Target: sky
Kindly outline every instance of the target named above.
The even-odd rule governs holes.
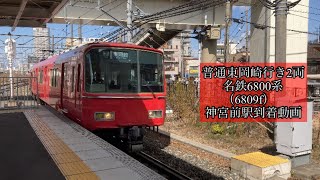
[[[320,0],[309,0],[309,32],[316,32],[320,25]],[[85,25],[82,30],[84,38],[94,37],[95,38],[99,38],[103,37],[103,35],[116,29],[118,27],[105,26],[101,26]],[[15,38],[17,43],[17,58],[16,63],[24,61],[27,55],[34,51],[30,48],[18,48],[23,46],[20,44],[25,44],[24,47],[29,47],[33,46],[32,37],[19,37],[18,40],[16,36]],[[230,28],[230,38],[233,42],[237,43],[244,37],[245,33],[245,25],[234,23],[233,22]],[[54,24],[48,23],[47,26],[50,30],[50,35],[54,35],[55,37],[62,36],[70,36],[70,27],[66,28],[66,24]],[[232,14],[233,18],[238,18],[245,17],[245,10],[246,10],[244,6],[237,6],[233,8]],[[27,28],[17,27],[15,31],[10,33],[16,35],[33,35],[32,28]],[[9,37],[7,36],[0,35],[0,62],[5,61],[6,57],[4,53],[4,41]],[[197,57],[198,55],[198,41],[191,37],[192,56]],[[11,31],[11,27],[0,27],[0,34],[7,34]],[[78,26],[74,24],[74,36],[77,36]],[[224,30],[223,28],[221,38],[218,42],[223,43],[224,37]],[[236,48],[239,48],[244,45],[245,41],[246,40],[242,40]],[[310,35],[308,40],[313,40],[318,37],[314,35]],[[58,44],[64,43],[66,40],[61,40]],[[59,39],[55,39],[55,42],[59,41]],[[250,19],[250,12],[249,17]]]

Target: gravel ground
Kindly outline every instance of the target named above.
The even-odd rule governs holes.
[[[145,147],[144,151],[150,155],[165,163],[171,167],[192,178],[197,180],[212,179],[240,179],[239,177],[231,173],[230,168],[230,160],[208,152],[196,148],[189,145],[184,144],[178,141],[172,140],[171,141],[169,137],[162,135],[149,131],[145,137]]]

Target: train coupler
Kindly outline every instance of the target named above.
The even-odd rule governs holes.
[[[145,129],[142,128],[137,126],[134,126],[128,130],[128,139],[129,151],[134,152],[141,151],[143,148],[143,138],[146,132]]]

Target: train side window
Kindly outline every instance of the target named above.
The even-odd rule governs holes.
[[[53,69],[50,69],[49,75],[50,77],[50,86],[53,87]]]
[[[78,64],[78,67],[77,72],[78,70],[77,75],[77,92],[80,92],[80,84],[81,86],[80,81],[81,83],[80,79],[81,65],[82,64]]]
[[[38,69],[37,74],[38,84],[40,81],[40,70]]]
[[[52,86],[55,87],[56,87],[56,69],[52,69]]]
[[[52,87],[56,87],[56,69],[51,69],[50,72],[50,86]]]
[[[39,83],[42,83],[43,81],[43,70],[41,70],[39,74]]]
[[[74,74],[75,68],[76,67],[72,66],[72,70],[71,81],[71,92],[74,92],[74,82],[75,84],[74,79]]]
[[[54,71],[54,87],[57,87],[57,69],[52,70]]]
[[[64,66],[63,78],[64,78],[63,88],[67,88],[68,86],[67,87],[68,75],[67,71],[68,67],[67,69],[67,63],[65,63]]]

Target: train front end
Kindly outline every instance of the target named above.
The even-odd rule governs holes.
[[[164,79],[163,62],[163,56],[161,52],[151,49],[120,47],[90,47],[84,55],[84,91],[82,97],[82,117],[85,121],[85,126],[92,130],[100,130],[100,132],[112,132],[128,142],[132,148],[141,146],[143,141],[144,127],[160,126],[164,124],[166,105],[166,96]]]

